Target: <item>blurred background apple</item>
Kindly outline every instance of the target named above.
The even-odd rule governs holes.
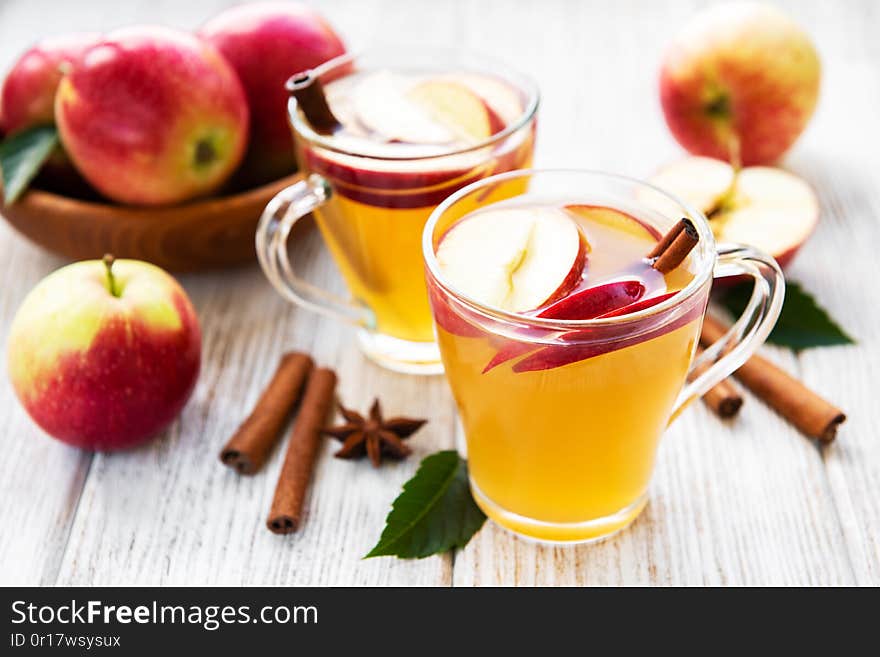
[[[85,51],[99,40],[101,34],[85,32],[52,37],[40,41],[30,48],[13,64],[0,89],[0,134],[13,135],[29,128],[55,124],[54,103],[56,92],[65,70],[80,58]],[[41,180],[43,185],[57,191],[76,193],[81,193],[84,186],[83,180],[59,145],[43,166]]]
[[[662,107],[670,130],[682,146],[693,154],[709,156],[747,165],[773,163],[792,145],[805,128],[816,106],[820,83],[820,62],[812,42],[802,29],[776,8],[758,3],[738,2],[716,5],[696,15],[676,36],[666,53],[661,69],[660,90]]]
[[[233,69],[213,46],[186,32],[159,26],[136,26],[115,31],[83,55],[59,84],[55,109],[61,140],[77,168],[95,188],[113,201],[146,205],[169,204],[216,192],[240,163],[247,143],[249,113],[244,93]]]
[[[317,66],[346,52],[344,44],[328,23],[317,13],[306,6],[291,2],[249,4],[234,7],[221,13],[204,25],[199,33],[220,51],[232,65],[244,86],[251,113],[251,141],[240,177],[240,185],[250,186],[288,175],[296,169],[292,135],[287,116],[287,93],[284,84],[291,75]]]

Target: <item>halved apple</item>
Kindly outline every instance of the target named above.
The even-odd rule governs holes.
[[[665,167],[650,180],[653,184],[690,203],[706,214],[717,239],[752,245],[772,255],[782,267],[790,263],[801,246],[809,237],[818,222],[819,206],[815,193],[807,183],[793,174],[778,168],[761,166],[749,167],[737,171],[726,162],[704,157],[691,157]],[[668,201],[665,208],[659,194],[648,192],[641,195],[642,200],[653,204],[658,210],[669,212]]]
[[[456,289],[484,304],[512,312],[523,312],[536,309],[558,299],[572,289],[583,278],[589,246],[574,221],[558,207],[489,209],[470,215],[455,225],[443,236],[437,251],[437,260],[443,274]]]

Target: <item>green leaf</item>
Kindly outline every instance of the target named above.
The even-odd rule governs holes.
[[[855,342],[829,315],[803,287],[795,282],[787,281],[784,304],[776,325],[768,338],[768,342],[793,349],[798,351],[814,347],[849,344]],[[719,300],[734,316],[740,315],[745,308],[750,297],[752,288],[752,283],[741,283],[725,292]]]
[[[8,205],[14,203],[21,194],[29,185],[58,143],[57,129],[53,126],[37,126],[12,135],[0,144],[0,170],[2,174],[4,193],[4,203]]]
[[[377,544],[365,557],[392,556],[403,558],[422,558],[458,547],[463,547],[482,526],[486,517],[473,500],[469,488],[466,461],[455,451],[441,451],[425,458],[414,477],[404,484],[402,493],[396,498],[386,519],[386,525]]]

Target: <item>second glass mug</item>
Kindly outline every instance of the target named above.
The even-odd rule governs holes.
[[[738,368],[764,340],[776,322],[784,295],[784,279],[772,257],[742,245],[717,245],[704,215],[653,186],[625,177],[586,171],[513,171],[477,182],[453,194],[435,210],[425,227],[422,248],[440,350],[465,433],[471,489],[478,504],[493,521],[526,538],[559,543],[587,542],[604,538],[629,525],[645,506],[659,440],[667,425],[684,407]],[[686,262],[694,278],[674,296],[650,308],[615,318],[569,321],[528,317],[485,306],[446,282],[434,253],[448,228],[474,210],[492,202],[480,202],[485,187],[515,180],[528,190],[523,196],[500,203],[575,204],[610,207],[635,217],[663,234],[682,218],[690,218],[699,233],[699,242]],[[695,359],[699,335],[713,277],[747,276],[755,280],[754,292],[744,312],[725,337]],[[503,348],[522,355],[494,367],[486,367]],[[701,373],[702,365],[715,362]]]
[[[409,50],[389,49],[339,57],[309,72],[313,77],[326,82],[363,70],[403,70],[448,75],[478,75],[504,83],[520,100],[521,114],[490,138],[468,147],[427,156],[398,157],[391,149],[379,156],[344,148],[332,138],[315,131],[292,97],[288,109],[296,143],[298,164],[307,178],[277,194],[264,211],[257,231],[256,246],[260,264],[273,285],[286,299],[320,313],[357,325],[359,345],[370,358],[395,371],[426,374],[442,372],[427,299],[420,244],[423,226],[438,203],[463,186],[487,176],[530,166],[533,153],[538,92],[531,80],[493,61],[456,50]],[[287,241],[295,222],[311,212],[354,300],[348,301],[310,284],[297,275],[292,267]],[[487,188],[481,201],[502,199],[522,193],[519,180]]]

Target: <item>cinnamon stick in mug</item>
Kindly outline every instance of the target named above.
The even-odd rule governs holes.
[[[734,374],[745,386],[807,436],[828,443],[835,439],[839,425],[845,421],[846,417],[842,411],[769,361],[757,355],[753,355]],[[704,346],[708,346],[721,338],[727,330],[718,320],[707,315],[704,320],[701,337]]]
[[[320,79],[310,70],[298,74],[289,79],[286,86],[289,93],[296,99],[299,106],[308,121],[314,130],[322,134],[332,134],[342,126],[330,108]]]
[[[333,404],[337,376],[331,369],[318,368],[310,375],[299,413],[295,423],[277,485],[267,524],[272,533],[285,534],[296,531],[302,520],[302,509],[326,419]]]
[[[249,416],[240,426],[221,452],[220,458],[223,463],[234,468],[241,474],[253,474],[261,468],[273,446],[277,440],[285,422],[298,400],[308,376],[313,368],[313,361],[307,354],[296,352],[291,352],[283,355],[275,373]]]
[[[683,218],[664,235],[649,254],[648,258],[655,259],[651,266],[662,274],[669,273],[681,264],[698,242],[699,235],[694,225],[689,219]]]

